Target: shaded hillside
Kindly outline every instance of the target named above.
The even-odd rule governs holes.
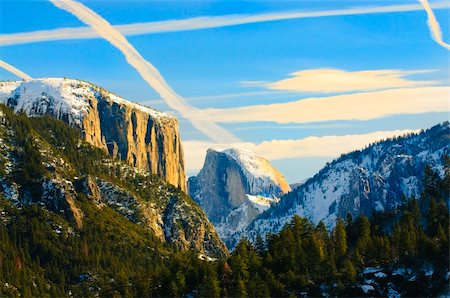
[[[80,197],[87,197],[98,210],[113,210],[129,221],[146,229],[162,241],[170,244],[181,250],[194,250],[212,257],[226,256],[227,252],[202,210],[183,192],[157,177],[112,159],[102,151],[82,141],[80,133],[60,121],[49,117],[37,118],[28,118],[22,114],[16,115],[3,105],[0,123],[0,191],[6,199],[19,208],[30,205],[39,206],[62,216],[78,230],[86,228],[86,214],[79,202]]]
[[[254,220],[247,229],[234,235],[232,242],[236,243],[240,237],[244,236],[254,240],[258,234],[264,235],[268,232],[277,232],[295,215],[308,218],[315,224],[323,220],[328,230],[335,226],[337,217],[345,218],[348,213],[354,216],[365,215],[370,216],[374,210],[391,210],[401,204],[405,197],[419,197],[423,189],[423,178],[425,166],[429,166],[442,178],[444,174],[444,157],[450,153],[450,126],[447,122],[418,133],[390,139],[373,144],[362,150],[343,155],[327,165],[312,178],[286,195],[282,197],[280,203],[269,209]]]

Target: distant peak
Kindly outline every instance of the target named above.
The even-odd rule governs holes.
[[[221,153],[225,154],[237,163],[249,179],[261,179],[271,181],[279,185],[284,193],[286,193],[291,190],[290,186],[285,180],[284,176],[275,168],[271,164],[268,160],[258,155],[249,149],[232,147],[233,148],[217,149],[208,149],[208,153],[211,152]]]

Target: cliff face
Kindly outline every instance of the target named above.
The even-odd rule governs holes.
[[[185,191],[186,187],[183,155],[183,151],[180,139],[177,119],[171,115],[153,110],[149,108],[135,104],[93,85],[82,81],[67,79],[36,79],[26,82],[0,82],[0,103],[4,103],[18,112],[22,111],[31,116],[37,116],[48,115],[64,121],[81,130],[86,141],[94,146],[104,149],[112,156],[125,161],[130,165],[148,171],[161,177],[172,185],[179,187]]]
[[[169,244],[179,250],[193,250],[203,255],[216,258],[227,256],[228,251],[204,213],[198,205],[182,191],[158,177],[109,156],[83,141],[79,134],[62,122],[53,119],[29,118],[17,115],[4,106],[0,104],[0,195],[18,207],[33,205],[59,215],[74,227],[75,233],[87,228],[97,214],[103,214],[118,223],[129,221],[126,225],[142,228],[161,241]]]
[[[222,152],[215,151],[210,149],[207,153],[203,168],[196,177],[190,177],[188,181],[188,191],[191,196],[203,209],[212,223],[214,224],[219,235],[226,243],[232,234],[243,229],[258,215],[265,210],[282,195],[291,189],[282,175],[266,160],[247,151],[233,149],[229,149]]]

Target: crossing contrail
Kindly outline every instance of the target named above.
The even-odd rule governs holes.
[[[352,15],[405,12],[423,10],[421,4],[408,4],[404,5],[392,5],[368,7],[361,7],[333,10],[309,11],[289,11],[272,13],[248,15],[235,15],[213,16],[198,17],[185,19],[138,23],[113,26],[117,30],[125,36],[171,32],[187,31],[241,25],[262,22],[269,22],[294,19],[326,17]],[[70,28],[62,28],[50,30],[43,30],[31,32],[7,34],[0,35],[0,46],[1,46],[61,40],[88,39],[101,38],[100,34],[92,28],[88,27],[74,27]],[[433,4],[433,9],[441,9],[450,7],[448,2],[438,2]]]
[[[70,0],[50,0],[55,6],[72,14],[96,31],[99,35],[108,41],[115,47],[122,52],[129,64],[134,67],[144,80],[157,92],[170,108],[180,113],[182,117],[187,119],[200,131],[216,142],[237,142],[239,139],[229,132],[213,122],[208,120],[204,120],[205,112],[200,109],[191,106],[169,86],[156,68],[149,62],[143,58],[140,54],[126,39],[122,34],[104,19],[93,11],[82,4],[78,2]]]
[[[32,80],[32,77],[30,76],[18,69],[2,60],[0,60],[0,67],[1,67],[6,70],[23,79],[24,80]]]
[[[432,37],[436,42],[436,43],[440,45],[448,50],[450,50],[450,44],[447,43],[443,41],[442,32],[439,24],[428,2],[428,0],[419,0],[426,12],[428,17],[427,23]]]

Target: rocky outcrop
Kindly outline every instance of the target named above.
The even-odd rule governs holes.
[[[78,228],[83,228],[83,219],[84,215],[81,209],[78,208],[75,202],[76,193],[71,182],[70,181],[54,179],[45,179],[42,183],[42,193],[40,203],[43,203],[46,207],[49,210],[63,214],[67,219],[74,222]]]
[[[122,98],[91,84],[77,80],[59,79],[36,79],[25,82],[1,82],[0,87],[0,103],[5,103],[17,112],[22,111],[31,116],[37,116],[48,115],[64,121],[81,130],[86,141],[91,144],[108,152],[111,156],[124,160],[129,164],[140,169],[146,170],[161,177],[173,185],[186,191],[186,180],[184,166],[183,151],[180,138],[177,119],[173,116],[127,101]]]
[[[270,207],[271,203],[276,202],[279,197],[291,189],[282,175],[266,160],[249,151],[233,149],[225,150],[221,152],[209,149],[206,156],[204,166],[196,177],[190,177],[188,181],[188,191],[192,198],[201,206],[216,229],[222,239],[226,242],[232,234],[243,229],[259,214]]]
[[[218,258],[224,257],[228,254],[228,250],[218,236],[212,224],[207,220],[203,220],[203,212],[199,209],[193,208],[194,202],[186,204],[186,198],[182,199],[175,196],[167,204],[163,213],[164,231],[167,241],[176,247],[181,250],[195,250],[203,252],[206,256],[211,256]]]
[[[83,193],[89,197],[94,203],[99,204],[101,203],[101,195],[100,190],[95,180],[92,176],[89,175],[85,177],[76,182],[76,187],[79,192]]]
[[[180,192],[162,185],[158,187],[158,191],[154,195],[159,198],[157,204],[152,198],[136,195],[124,189],[105,180],[97,179],[96,181],[100,191],[101,197],[101,204],[104,204],[112,208],[132,222],[140,225],[153,232],[161,241],[169,243],[181,250],[196,250],[208,256],[216,257],[223,257],[227,255],[227,250],[225,246],[218,237],[212,225],[205,217],[204,213],[188,198]],[[142,185],[149,189],[151,185]]]

